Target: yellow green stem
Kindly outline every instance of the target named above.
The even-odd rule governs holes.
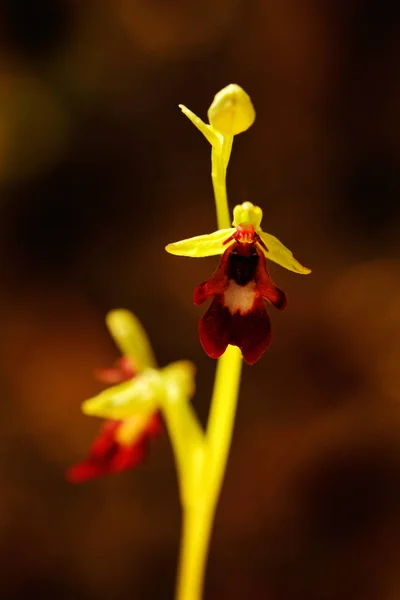
[[[216,505],[220,492],[225,472],[232,436],[240,382],[242,363],[242,358],[239,348],[229,345],[226,352],[218,361],[207,431],[208,453],[205,467],[206,473],[209,502]]]
[[[182,506],[186,506],[190,503],[190,499],[196,496],[196,492],[195,487],[198,483],[203,472],[205,455],[204,433],[189,399],[189,398],[179,398],[179,409],[176,410],[177,406],[169,402],[165,402],[163,408],[163,412],[174,452],[180,490],[180,494]]]
[[[202,596],[204,577],[209,545],[215,512],[223,481],[232,435],[238,395],[242,362],[240,351],[235,347],[230,346],[218,362],[206,440],[206,453],[204,467],[200,473],[194,464],[191,488],[188,495],[185,485],[181,490],[183,517],[183,530],[181,544],[181,552],[177,586],[177,600],[200,600]]]
[[[232,147],[233,140],[233,136],[221,136],[220,144],[212,146],[212,173],[211,173],[214,192],[216,202],[216,206],[218,229],[230,228],[231,224],[226,187],[226,172]]]
[[[202,596],[204,581],[204,574],[210,539],[213,522],[213,509],[207,506],[200,505],[198,506],[183,506],[183,522],[181,544],[181,551],[178,574],[176,596],[177,600],[200,600]]]
[[[176,600],[201,600],[208,550],[215,512],[223,481],[231,442],[240,383],[242,360],[240,350],[229,345],[226,352],[218,361],[209,418],[204,443],[204,463],[200,472],[196,469],[190,493],[182,504],[183,514],[183,528],[179,569],[176,596]],[[220,144],[212,145],[212,179],[215,197],[218,226],[220,230],[231,226],[226,189],[226,172],[231,152],[233,135],[220,136]]]

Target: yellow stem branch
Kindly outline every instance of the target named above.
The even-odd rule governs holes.
[[[205,448],[204,440],[205,436],[194,410],[188,398],[182,398],[177,411],[176,403],[164,402],[163,413],[165,419],[174,453],[180,489],[180,494],[182,506],[186,506],[195,493],[194,488],[198,483],[200,479],[204,468]]]

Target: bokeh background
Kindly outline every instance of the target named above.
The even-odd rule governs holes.
[[[172,599],[178,552],[180,518],[173,460],[166,434],[157,441],[146,464],[137,470],[76,486],[64,482],[65,469],[84,455],[100,424],[80,414],[80,402],[102,389],[92,376],[94,367],[112,364],[118,353],[105,329],[104,316],[111,307],[127,307],[139,315],[148,331],[160,364],[181,358],[191,358],[198,366],[196,408],[205,423],[215,364],[200,349],[196,324],[203,310],[192,306],[192,291],[215,267],[216,259],[191,260],[166,255],[165,243],[215,229],[208,144],[176,107],[182,102],[203,117],[216,91],[234,81],[249,91],[258,113],[254,127],[235,141],[228,179],[231,206],[249,200],[263,206],[265,229],[281,238],[314,273],[306,278],[271,265],[272,276],[290,299],[284,315],[271,310],[275,340],[267,354],[252,368],[245,367],[233,447],[218,513],[208,567],[205,599],[332,600],[393,600],[400,597],[400,183],[400,13],[399,4],[383,0],[280,0],[2,0],[0,4],[0,394],[0,597],[9,600],[31,598],[78,600]]]

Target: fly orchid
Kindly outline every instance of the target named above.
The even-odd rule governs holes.
[[[160,434],[162,427],[160,411],[164,402],[175,401],[177,393],[188,399],[194,392],[194,369],[192,364],[186,361],[175,362],[162,369],[157,368],[152,351],[146,336],[140,324],[132,314],[124,310],[117,310],[109,313],[107,317],[107,324],[111,333],[124,355],[113,368],[97,369],[95,373],[98,379],[106,383],[118,384],[105,390],[95,397],[85,401],[81,408],[85,414],[107,418],[92,446],[86,459],[68,469],[66,476],[70,482],[80,482],[107,474],[132,468],[140,464],[146,456],[149,441]]]
[[[170,254],[192,257],[203,257],[223,254],[220,262],[214,274],[206,281],[200,284],[194,291],[194,304],[199,305],[213,297],[209,308],[199,323],[199,337],[205,351],[211,358],[218,358],[223,354],[229,344],[239,347],[246,363],[254,364],[271,343],[271,326],[264,299],[282,312],[286,306],[286,294],[276,286],[269,275],[266,258],[289,270],[301,274],[307,274],[312,272],[296,260],[291,251],[282,244],[277,238],[261,230],[262,212],[261,208],[248,202],[235,206],[233,213],[233,227],[194,237],[167,245],[166,249]]]
[[[172,254],[193,257],[222,255],[215,273],[195,289],[194,298],[196,306],[212,298],[211,305],[199,323],[200,340],[208,355],[218,360],[207,426],[203,428],[190,402],[194,389],[194,369],[192,364],[185,361],[173,363],[162,369],[158,369],[146,336],[140,324],[130,312],[121,310],[113,311],[107,316],[107,325],[123,356],[115,368],[98,370],[97,375],[101,380],[114,385],[83,404],[83,413],[107,419],[100,435],[93,445],[87,460],[69,470],[69,479],[76,481],[135,466],[143,459],[150,439],[159,434],[161,414],[169,434],[175,457],[183,516],[183,531],[175,600],[201,600],[205,568],[214,516],[226,468],[240,386],[242,358],[252,365],[270,345],[271,327],[264,300],[270,302],[279,310],[284,310],[287,296],[271,281],[266,262],[270,260],[296,273],[307,274],[310,270],[300,264],[279,240],[261,229],[262,210],[248,201],[234,208],[232,228],[226,188],[226,175],[234,137],[248,129],[255,121],[255,111],[249,95],[238,85],[230,84],[217,93],[208,111],[208,123],[204,122],[187,107],[180,105],[182,111],[211,144],[211,175],[215,198],[218,231],[170,244],[165,248]]]
[[[76,483],[111,473],[123,471],[139,465],[144,459],[147,453],[149,441],[161,433],[162,425],[160,416],[157,412],[148,416],[138,414],[123,420],[106,420],[101,427],[99,433],[91,447],[87,458],[68,469],[66,476],[70,482]],[[122,383],[135,377],[135,371],[131,362],[126,356],[116,360],[115,366],[111,368],[101,368],[95,370],[96,379],[105,383]]]

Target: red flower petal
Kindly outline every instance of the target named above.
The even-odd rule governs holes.
[[[124,422],[109,420],[104,423],[100,431],[98,436],[92,445],[87,459],[69,468],[66,474],[66,479],[73,483],[83,482],[89,479],[105,475],[111,473],[123,471],[134,467],[140,464],[147,454],[149,441],[160,434],[162,427],[162,423],[159,413],[154,413],[147,422],[145,427],[141,433],[134,441],[132,445],[125,445],[120,443],[117,439],[118,430]]]
[[[235,345],[241,349],[244,360],[250,364],[254,363],[268,347],[271,341],[271,326],[264,302],[264,298],[280,310],[284,310],[286,306],[286,295],[274,283],[268,273],[265,257],[256,242],[250,243],[236,242],[225,251],[215,272],[209,280],[199,285],[194,292],[194,304],[199,305],[214,295],[214,299],[199,324],[199,337],[205,351],[211,358],[219,358],[224,352],[228,344]]]
[[[200,305],[213,296],[224,292],[229,282],[226,273],[227,257],[230,250],[229,248],[224,254],[219,264],[217,269],[210,279],[200,284],[194,291],[193,300],[195,305]]]
[[[110,384],[123,383],[121,382],[127,381],[135,376],[135,371],[133,367],[132,363],[128,357],[124,356],[116,360],[113,368],[101,368],[95,369],[95,376],[99,381]]]
[[[261,298],[257,298],[254,303],[252,310],[245,314],[237,312],[232,316],[230,325],[231,329],[231,343],[238,346],[241,350],[245,361],[249,364],[254,364],[271,344],[271,326],[269,317],[264,302]]]
[[[230,311],[222,305],[222,296],[218,295],[213,300],[210,306],[199,322],[199,333],[200,341],[206,353],[212,358],[219,358],[225,351],[229,342],[229,325],[231,317]]]
[[[259,257],[259,261],[255,277],[257,288],[261,296],[267,300],[276,308],[281,311],[285,310],[287,303],[287,299],[285,293],[277,287],[271,279],[267,268],[265,256],[262,252],[258,252]]]
[[[238,311],[232,314],[230,310],[222,304],[222,297],[215,297],[207,311],[200,321],[199,326],[199,334],[201,343],[206,353],[212,358],[219,358],[224,352],[228,344],[235,345],[241,349],[244,360],[249,364],[254,364],[262,354],[269,347],[271,340],[271,330],[270,321],[262,298],[256,299],[251,310],[244,314]]]

